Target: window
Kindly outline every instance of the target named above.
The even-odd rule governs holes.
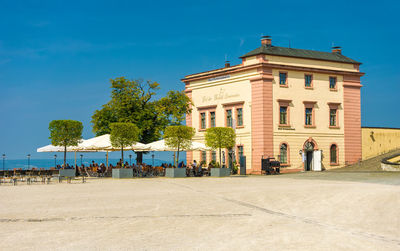
[[[286,125],[288,124],[287,117],[287,107],[285,106],[280,106],[280,125]]]
[[[332,127],[337,126],[337,109],[330,109],[330,126]]]
[[[216,151],[212,151],[212,161],[216,161],[217,157],[216,159]]]
[[[228,127],[232,127],[232,110],[226,110],[226,126]]]
[[[206,129],[206,114],[205,113],[201,113],[200,115],[201,119],[201,129]]]
[[[330,148],[330,163],[333,164],[337,164],[337,146],[334,144],[332,144]]]
[[[280,86],[287,86],[287,73],[284,72],[280,72],[279,75],[279,82]]]
[[[329,77],[329,88],[332,89],[336,90],[336,88],[337,78],[335,77]]]
[[[237,126],[243,126],[243,109],[241,108],[237,108]]]
[[[283,143],[282,145],[281,143],[280,150],[280,162],[283,164],[287,164],[288,162],[287,155],[288,151],[288,147],[287,144]]]
[[[305,78],[305,87],[308,88],[312,88],[312,75],[307,75],[306,73]]]
[[[313,114],[313,108],[306,108],[305,111],[305,125],[313,125],[312,114],[313,116],[312,112]]]
[[[206,151],[202,151],[201,154],[201,161],[205,163],[206,163],[207,159],[206,155]]]
[[[216,125],[215,116],[215,112],[210,112],[210,127],[215,127]]]

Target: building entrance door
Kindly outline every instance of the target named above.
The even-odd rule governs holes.
[[[305,169],[305,171],[311,171],[312,169],[312,162],[313,152],[311,151],[307,151],[306,154]]]
[[[314,147],[314,144],[311,142],[307,142],[305,145],[304,149],[305,155],[304,170],[307,171],[311,171],[312,169]]]

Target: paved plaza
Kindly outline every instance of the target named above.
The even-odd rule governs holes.
[[[154,178],[121,180],[109,179],[90,179],[85,183],[76,182],[72,184],[60,183],[10,186],[2,185],[0,189],[2,195],[0,205],[0,236],[2,250],[142,250],[328,250],[400,250],[400,173],[356,173],[324,172],[320,173],[302,173],[273,176],[257,176],[218,178],[205,177],[199,178]]]

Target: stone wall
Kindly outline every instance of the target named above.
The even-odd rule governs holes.
[[[366,127],[362,127],[362,158],[363,160],[371,158],[388,152],[396,149],[400,149],[400,128],[382,128]]]

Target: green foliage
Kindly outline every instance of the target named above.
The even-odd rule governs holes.
[[[222,127],[215,127],[211,128],[208,128],[205,135],[206,145],[214,149],[219,149],[220,165],[222,167],[221,150],[223,148],[227,148],[229,149],[234,147],[235,145],[236,136],[235,132],[232,128]]]
[[[80,121],[70,120],[54,120],[49,123],[50,137],[52,145],[59,146],[64,146],[64,167],[66,163],[66,148],[69,146],[77,146],[82,138],[82,134],[83,126]]]
[[[50,122],[49,126],[51,143],[56,146],[75,146],[79,143],[82,138],[82,134],[83,126],[80,121],[70,120],[54,120]]]
[[[237,174],[239,169],[239,165],[235,162],[237,161],[234,161],[232,167],[232,174]]]
[[[159,89],[159,84],[155,82],[139,80],[128,80],[123,77],[115,78],[110,80],[112,89],[111,96],[111,100],[106,104],[100,110],[96,110],[92,117],[93,131],[97,136],[112,132],[110,124],[116,122],[128,122],[136,124],[139,128],[139,141],[143,143],[150,143],[160,138],[164,129],[169,125],[173,125],[181,123],[184,119],[184,114],[190,112],[190,100],[183,92],[171,91],[164,97],[156,101],[154,97]]]
[[[103,105],[103,109],[99,110],[96,111],[92,117],[93,129],[96,135],[97,136],[98,136],[111,133],[110,123],[118,121],[117,117],[110,105],[111,104],[105,104],[107,105]],[[93,121],[97,121],[94,124]]]
[[[110,126],[111,130],[110,139],[112,146],[117,147],[127,147],[132,145],[136,142],[138,141],[139,135],[139,130],[137,126],[132,123],[123,123],[120,122],[116,123],[112,123]]]
[[[139,129],[135,124],[131,123],[125,123],[117,122],[115,123],[111,123],[110,125],[111,131],[110,136],[110,140],[113,147],[116,147],[121,148],[121,155],[122,163],[124,163],[123,160],[123,148],[126,147],[133,145],[134,143],[138,141],[139,137]]]
[[[190,148],[193,136],[195,135],[195,130],[194,128],[182,125],[178,125],[176,126],[170,126],[165,129],[164,136],[165,144],[169,147],[177,149],[177,153],[176,163],[176,167],[179,160],[179,153],[182,149],[186,149]]]
[[[214,149],[221,148],[231,148],[235,146],[235,143],[236,135],[233,129],[232,128],[222,127],[214,127],[212,128],[208,128],[206,131],[205,137],[206,141],[206,145]]]
[[[217,162],[213,160],[212,163],[212,167],[215,168],[220,168],[220,163]]]
[[[179,125],[185,118],[186,113],[190,113],[191,111],[190,107],[191,101],[188,97],[183,91],[169,91],[166,97],[161,98],[158,102],[158,110],[160,114],[164,116],[164,120],[168,122],[169,125]]]

